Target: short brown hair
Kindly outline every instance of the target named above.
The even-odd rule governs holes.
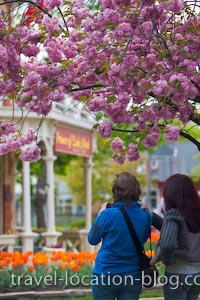
[[[130,204],[132,200],[139,200],[141,194],[141,190],[140,185],[138,181],[135,176],[127,172],[123,172],[115,176],[117,176],[117,177],[113,183],[112,189],[113,197],[113,202],[120,201],[120,200],[125,202],[128,204]]]

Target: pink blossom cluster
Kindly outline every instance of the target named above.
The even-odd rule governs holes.
[[[128,149],[125,149],[124,142],[118,137],[116,137],[112,142],[112,148],[114,161],[115,161],[120,164],[123,164],[125,160],[128,160],[130,162],[138,160],[140,157],[138,146],[132,143],[129,144],[127,148]],[[127,152],[124,156],[124,152],[127,151]]]
[[[112,123],[111,123],[108,121],[104,121],[100,126],[99,124],[98,130],[99,134],[103,137],[106,137],[107,138],[111,136],[112,134]]]
[[[167,125],[166,128],[166,133],[164,134],[167,141],[172,142],[176,142],[178,139],[180,132],[180,128],[177,126],[171,126]]]
[[[53,8],[58,7],[62,5],[62,1],[60,0],[44,0],[44,5],[48,10],[55,9]]]
[[[0,124],[0,137],[1,139],[3,135],[8,135],[14,133],[16,131],[16,127],[14,123],[12,123],[5,121],[1,121]]]
[[[21,158],[25,161],[35,161],[39,159],[40,159],[40,152],[41,152],[40,148],[36,145],[37,137],[32,129],[29,129],[26,135],[23,135],[18,132],[16,127],[15,124],[9,123],[3,120],[0,124],[0,155],[3,155],[8,153],[17,151],[21,151]],[[28,147],[29,144],[29,149]]]
[[[112,142],[112,150],[117,153],[117,152],[119,153],[123,151],[124,149],[124,142],[118,137],[116,137]]]
[[[138,160],[140,157],[138,146],[139,145],[136,145],[132,143],[131,142],[128,146],[129,149],[128,150],[126,156],[127,160],[130,162]]]
[[[156,146],[158,142],[159,134],[158,132],[152,132],[148,134],[142,141],[142,142],[144,145],[145,146],[148,148],[154,147]]]
[[[41,157],[41,148],[40,150],[39,146],[35,145],[34,146],[27,148],[21,151],[20,158],[24,161],[38,161]]]
[[[76,101],[81,101],[95,114],[101,113],[102,118],[99,122],[98,131],[103,137],[112,139],[113,130],[119,125],[131,131],[134,127],[134,141],[138,141],[145,148],[151,148],[156,146],[161,136],[171,142],[177,141],[181,130],[191,120],[198,125],[197,116],[199,117],[198,105],[200,96],[200,75],[199,71],[200,59],[200,41],[199,37],[200,19],[199,13],[191,10],[183,0],[136,1],[132,0],[100,0],[98,10],[88,8],[83,0],[75,0],[64,2],[60,0],[44,0],[44,8],[42,20],[33,22],[28,26],[23,26],[19,24],[9,27],[2,14],[0,14],[0,96],[13,99],[20,109],[34,112],[42,117],[47,115],[51,110],[53,102],[59,102],[64,100],[66,94],[70,94]],[[139,158],[138,146],[123,138],[123,150],[116,151],[119,140],[114,139],[112,144],[115,160],[121,163],[126,159],[131,161]],[[38,151],[34,149],[30,157]],[[25,153],[22,158],[26,157]]]

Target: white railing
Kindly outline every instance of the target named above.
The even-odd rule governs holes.
[[[9,252],[13,252],[14,250],[15,244],[16,246],[16,241],[18,237],[17,235],[13,234],[0,234],[0,251],[1,251],[5,250]]]

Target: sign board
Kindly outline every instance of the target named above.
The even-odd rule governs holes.
[[[71,154],[85,157],[89,157],[92,156],[92,134],[90,133],[77,130],[69,128],[61,127],[56,127],[55,139],[54,146],[54,151],[57,152]]]

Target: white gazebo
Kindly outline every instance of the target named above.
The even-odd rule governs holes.
[[[50,247],[57,242],[57,238],[62,234],[56,231],[55,226],[55,210],[54,187],[54,162],[56,158],[56,153],[67,153],[84,157],[85,202],[86,204],[86,224],[85,229],[80,232],[83,245],[81,249],[89,250],[89,246],[86,241],[87,232],[91,224],[92,216],[92,154],[96,144],[92,129],[94,122],[90,115],[82,108],[74,108],[71,99],[67,99],[62,103],[56,103],[40,127],[38,137],[45,147],[45,154],[42,158],[45,162],[46,166],[47,182],[48,187],[47,192],[47,231],[42,233],[45,240],[45,246]],[[8,246],[10,251],[14,248],[15,240],[19,235],[22,241],[22,251],[32,250],[34,245],[34,240],[37,234],[32,231],[31,216],[30,167],[30,162],[22,162],[23,172],[23,225],[22,232],[18,233],[15,232],[15,195],[14,191],[15,177],[15,156],[13,153],[0,157],[0,247]],[[30,113],[26,119],[23,126],[23,133],[29,128],[37,128],[39,123],[40,119],[36,114]],[[1,120],[11,120],[13,117],[13,107],[4,105],[1,102],[0,113]],[[21,119],[21,111],[16,108],[14,110],[14,118],[16,121]],[[13,234],[8,234],[9,228],[9,226]]]

